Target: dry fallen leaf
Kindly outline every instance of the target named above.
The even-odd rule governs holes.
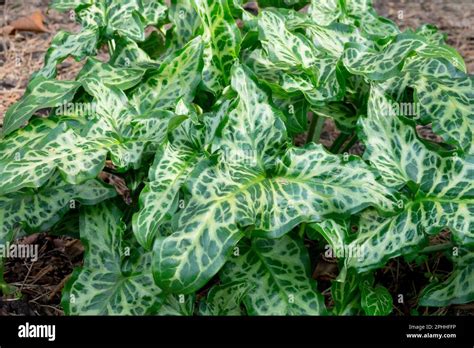
[[[3,35],[8,35],[12,33],[15,29],[14,27],[10,25],[7,25],[1,28],[0,29],[0,34]]]
[[[31,15],[20,18],[10,23],[10,26],[16,31],[22,31],[43,32],[48,32],[48,30],[45,26],[43,22],[44,21],[44,17],[41,11],[34,11]]]
[[[84,253],[84,248],[80,241],[75,239],[65,243],[65,251],[68,256],[72,260],[78,257]]]
[[[114,186],[117,192],[123,199],[126,204],[129,205],[132,203],[130,189],[128,188],[124,179],[116,175],[106,172],[105,173],[104,171],[99,174],[99,178],[106,183],[110,185]]]

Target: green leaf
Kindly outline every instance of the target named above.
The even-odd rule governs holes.
[[[234,61],[238,58],[241,38],[239,30],[231,14],[226,0],[197,0],[193,2],[196,10],[200,18],[203,29],[203,40],[205,44],[203,55],[204,62],[203,81],[206,87],[215,93],[220,92],[229,82],[230,71]]]
[[[280,111],[272,107],[269,103],[269,99],[264,91],[263,92],[251,77],[248,70],[239,65],[235,65],[232,71],[232,81],[231,85],[233,89],[239,96],[234,108],[229,113],[225,128],[225,133],[217,137],[215,146],[221,150],[226,164],[243,163],[251,167],[257,166],[263,168],[268,161],[281,149],[286,139],[286,130],[283,122],[280,118]]]
[[[465,69],[463,61],[457,52],[446,46],[434,46],[429,44],[423,37],[407,32],[397,36],[394,41],[385,47],[383,51],[379,52],[366,46],[355,43],[351,43],[347,44],[343,57],[343,61],[346,68],[353,74],[362,75],[374,81],[386,80],[399,74],[403,66],[403,63],[406,58],[415,53],[425,57],[430,56],[447,59],[453,62],[457,68],[463,70]]]
[[[448,278],[443,283],[433,282],[425,288],[420,296],[419,304],[422,306],[427,306],[444,307],[453,304],[464,304],[474,301],[474,254],[469,250],[464,256],[455,257],[455,266],[454,270]]]
[[[156,0],[142,0],[143,4],[144,10],[142,14],[145,19],[145,25],[157,25],[166,19],[167,15],[167,7]]]
[[[222,130],[221,143],[228,146],[224,160],[214,165],[208,162],[202,162],[191,175],[188,190],[192,197],[177,219],[177,227],[171,236],[157,238],[154,247],[155,258],[154,271],[155,281],[164,289],[174,292],[189,293],[199,288],[219,270],[232,248],[243,235],[239,227],[254,226],[254,235],[273,237],[281,236],[302,222],[320,221],[323,216],[334,214],[349,215],[371,205],[390,211],[395,209],[392,196],[389,191],[377,183],[375,175],[357,158],[349,157],[346,162],[313,144],[304,149],[297,148],[291,149],[279,160],[272,159],[276,146],[268,147],[270,143],[278,144],[281,134],[273,123],[279,119],[262,97],[254,98],[258,91],[242,68],[236,67],[233,74],[233,85],[239,96],[234,111],[243,107],[244,112],[230,112],[227,127]],[[250,156],[239,159],[234,154],[241,155],[243,149],[249,152]],[[233,143],[229,141],[233,136],[239,141]],[[265,141],[259,137],[268,132]]]
[[[194,309],[196,297],[195,294],[191,294],[185,295],[181,294],[177,295],[169,294],[165,299],[157,315],[164,316],[192,316],[194,313]]]
[[[308,129],[308,116],[309,106],[306,100],[302,97],[298,98],[288,98],[288,96],[284,98],[279,96],[273,95],[273,101],[278,108],[285,114],[286,118],[285,124],[287,129],[290,136],[306,132]]]
[[[425,122],[433,121],[433,131],[441,136],[450,143],[454,144],[465,150],[469,153],[473,153],[472,145],[474,134],[474,76],[467,76],[463,77],[439,80],[423,77],[419,78],[411,84],[416,90],[416,102],[420,104],[421,108],[421,119]]]
[[[309,0],[257,0],[259,7],[263,8],[268,7],[279,7],[290,8],[294,7],[299,9],[300,8],[305,6],[308,1]]]
[[[0,229],[0,244],[4,245],[7,242],[11,241],[16,227],[20,226],[30,231],[45,231],[57,222],[71,206],[75,207],[77,202],[87,205],[93,205],[116,195],[115,190],[96,180],[91,180],[79,185],[72,185],[65,182],[56,174],[42,187],[37,191],[29,189],[25,189],[9,194],[0,197],[0,221],[2,221],[2,225]]]
[[[242,245],[236,248],[233,256],[229,260],[220,274],[221,279],[225,282],[239,282],[245,284],[250,288],[242,298],[249,315],[322,315],[326,313],[323,297],[317,291],[316,282],[310,278],[309,258],[306,250],[301,242],[288,236],[284,236],[278,239],[271,239],[255,238],[250,241],[250,245]]]
[[[355,272],[348,272],[348,273],[343,281],[333,281],[331,285],[331,294],[334,301],[334,307],[332,311],[335,315],[358,315],[361,310],[361,295],[359,291],[359,287],[361,282],[361,275],[359,275]]]
[[[106,139],[91,141],[79,136],[64,124],[61,124],[52,131],[48,136],[47,141],[43,147],[36,149],[27,149],[19,159],[4,159],[0,161],[0,196],[12,192],[13,192],[25,187],[36,188],[42,186],[57,169],[66,182],[73,184],[79,184],[89,179],[96,177],[103,167],[105,162],[107,151],[104,146],[108,145]]]
[[[50,80],[40,77],[38,77],[30,82],[24,95],[21,100],[9,108],[5,115],[3,123],[3,136],[7,135],[24,125],[36,111],[47,108],[56,107],[62,104],[69,102],[73,97],[80,84],[73,81],[58,81]]]
[[[305,70],[310,71],[317,59],[318,55],[313,45],[307,38],[300,34],[294,34],[287,29],[282,15],[275,11],[265,10],[260,13],[258,20],[259,38],[263,48],[270,59],[275,64],[280,68],[285,69],[294,66]]]
[[[180,98],[188,102],[193,101],[195,89],[201,80],[201,73],[203,65],[202,56],[203,46],[201,37],[197,37],[191,41],[182,49],[173,54],[167,58],[156,72],[146,80],[146,82],[139,86],[134,93],[131,101],[139,112],[144,113],[153,109],[173,109]]]
[[[333,251],[345,250],[343,249],[349,240],[349,224],[344,221],[338,221],[331,219],[325,219],[323,221],[311,224],[308,233],[309,238],[313,239],[317,239],[316,233],[321,234],[328,243]]]
[[[115,49],[109,63],[115,66],[125,68],[156,68],[156,62],[152,61],[149,55],[134,41],[124,37],[117,37],[114,39],[115,43]]]
[[[191,148],[177,147],[172,144],[166,144],[163,148],[158,151],[155,157],[155,161],[150,169],[149,178],[150,181],[143,190],[140,196],[140,203],[141,209],[133,218],[133,227],[135,235],[139,243],[146,249],[151,249],[156,234],[160,225],[167,215],[175,213],[178,206],[178,192],[192,170],[194,169],[201,157],[199,153]]]
[[[115,0],[108,4],[105,16],[107,23],[107,31],[117,32],[120,35],[125,36],[136,41],[142,41],[145,39],[144,24],[141,19],[141,15],[145,16],[148,22],[150,13],[144,10],[142,5],[141,0]]]
[[[140,82],[145,72],[145,69],[131,68],[118,68],[93,58],[89,58],[80,72],[77,77],[78,81],[89,79],[94,79],[99,81],[109,87],[116,87],[122,90],[126,90],[132,88]]]
[[[339,130],[344,132],[349,133],[355,129],[359,116],[357,112],[351,104],[340,102],[332,102],[324,105],[316,106],[311,107],[311,111],[313,111],[316,116],[330,118],[334,120]]]
[[[186,0],[171,0],[171,5],[169,11],[169,17],[174,26],[172,32],[172,37],[171,50],[180,49],[186,45],[189,41],[195,37],[201,25],[201,21],[193,5],[193,2]]]
[[[65,11],[71,9],[75,9],[80,6],[90,4],[94,1],[92,0],[52,0],[50,7],[58,11]]]
[[[52,40],[50,48],[46,52],[44,67],[33,75],[36,77],[41,76],[48,78],[54,78],[57,72],[56,67],[57,65],[70,56],[72,56],[77,62],[88,56],[92,56],[96,54],[97,47],[99,43],[99,37],[96,29],[85,29],[76,34],[63,31],[59,31]]]
[[[450,228],[454,240],[462,244],[472,244],[474,240],[474,186],[471,179],[474,174],[474,160],[473,156],[459,157],[444,157],[428,149],[417,137],[415,129],[408,121],[393,115],[392,104],[377,88],[372,88],[368,109],[368,117],[360,120],[362,131],[361,137],[367,145],[366,158],[382,174],[381,178],[387,186],[400,188],[406,185],[413,191],[413,198],[400,200],[401,212],[395,216],[384,218],[372,211],[364,212],[361,217],[358,237],[348,246],[361,250],[361,258],[346,260],[348,266],[362,271],[378,267],[390,258],[416,251],[426,243],[428,236],[438,233],[442,228]]]
[[[80,219],[80,236],[86,250],[83,269],[76,270],[67,285],[62,298],[62,305],[68,315],[143,315],[155,313],[163,301],[162,291],[154,285],[150,270],[151,254],[139,249],[127,256],[123,239],[123,228],[120,211],[112,204],[103,204],[88,208],[83,208]]]
[[[199,315],[210,316],[239,316],[243,314],[241,307],[241,304],[243,299],[249,291],[250,285],[246,282],[233,282],[221,285],[217,285],[211,288],[207,295],[206,299],[200,302],[199,311]]]
[[[308,9],[308,13],[312,20],[319,25],[323,26],[327,26],[333,22],[337,20],[342,16],[342,11],[341,6],[339,0],[311,0],[311,4]]]
[[[385,287],[378,285],[375,287],[371,286],[368,281],[365,281],[360,284],[361,290],[361,304],[364,311],[366,315],[373,316],[384,316],[388,315],[392,312],[393,308],[393,301],[391,296],[389,292]]]

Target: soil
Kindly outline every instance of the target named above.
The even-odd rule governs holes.
[[[42,233],[29,236],[17,242],[35,244],[39,246],[39,256],[36,261],[21,259],[6,259],[4,278],[13,288],[11,292],[0,295],[0,315],[63,315],[60,301],[62,288],[74,268],[82,264],[83,248],[79,240],[68,237],[59,237]],[[0,0],[0,28],[4,27],[16,19],[30,15],[37,9],[43,13],[48,32],[38,33],[19,31],[9,34],[0,31],[0,126],[6,109],[21,97],[32,73],[42,67],[45,54],[54,35],[60,30],[77,31],[79,27],[69,19],[69,15],[47,9],[48,0]],[[403,28],[414,28],[425,23],[435,24],[448,35],[448,43],[458,49],[465,59],[469,72],[474,72],[474,2],[470,0],[445,1],[435,0],[386,1],[379,0],[374,3],[380,14],[393,20]],[[397,258],[390,261],[387,266],[377,272],[376,277],[378,281],[389,289],[395,301],[394,315],[444,315],[448,314],[461,315],[474,315],[474,304],[452,306],[445,308],[425,308],[416,306],[417,298],[422,288],[428,281],[430,277],[447,275],[452,269],[444,254],[440,252],[417,262]],[[334,259],[326,259],[319,251],[315,258],[313,277],[318,281],[318,286],[330,305],[331,301],[328,289],[331,281],[337,276],[338,268]],[[73,79],[82,66],[83,62],[77,62],[70,58],[60,64],[58,68],[58,79]],[[326,121],[321,137],[321,142],[329,147],[339,134],[333,122]],[[436,141],[436,137],[428,126],[417,129],[422,136]],[[431,241],[432,245],[449,241],[449,232],[443,232]],[[355,154],[363,154],[363,146],[356,142],[347,152]],[[403,302],[398,304],[399,295],[403,295]],[[307,240],[308,246],[313,246],[314,242]]]

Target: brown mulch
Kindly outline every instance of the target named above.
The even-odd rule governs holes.
[[[79,240],[68,237],[56,237],[42,233],[28,236],[17,241],[18,244],[27,245],[38,247],[38,259],[12,258],[6,259],[4,279],[15,291],[0,297],[0,315],[62,315],[63,311],[60,305],[61,293],[63,287],[75,267],[81,266],[84,249]]]
[[[383,0],[374,0],[376,10],[379,14],[392,20],[398,24],[400,28],[404,29],[417,27],[424,24],[430,24],[434,25],[444,33],[447,34],[447,43],[457,49],[463,57],[466,63],[468,72],[474,73],[474,1],[470,0],[458,0],[454,1],[442,0],[401,0],[397,1]]]
[[[9,35],[3,33],[0,38],[0,125],[7,108],[22,96],[32,73],[42,68],[44,56],[54,35],[60,30],[76,32],[80,27],[70,20],[68,15],[52,10],[48,10],[48,0],[32,0],[28,1],[18,0],[7,0],[5,4],[0,11],[0,28],[5,26],[20,18],[30,15],[36,11],[40,10],[45,18],[45,24],[49,32],[44,33],[17,31]],[[83,64],[74,61],[70,57],[58,66],[58,79],[73,79]]]

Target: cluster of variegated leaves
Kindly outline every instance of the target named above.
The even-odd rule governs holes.
[[[301,12],[307,1],[260,0],[258,14],[245,10],[240,0],[54,0],[51,7],[74,15],[83,28],[77,33],[59,32],[47,53],[44,67],[33,76],[24,97],[6,113],[0,145],[0,239],[3,244],[27,232],[65,229],[79,219],[80,237],[86,248],[84,266],[74,273],[63,294],[63,307],[68,314],[311,314],[390,314],[393,301],[387,289],[377,283],[374,272],[392,258],[417,255],[440,230],[449,229],[452,240],[445,253],[455,266],[448,278],[430,281],[418,300],[420,305],[437,306],[474,301],[474,163],[472,141],[474,126],[474,83],[458,53],[444,44],[444,37],[432,25],[401,33],[393,23],[376,15],[369,0],[315,0]],[[311,277],[308,238],[319,251],[329,244],[334,251],[347,251],[339,257],[340,275],[331,285],[332,303],[328,308]],[[128,206],[115,196],[115,190],[96,178],[105,169],[125,178],[135,204]],[[75,81],[56,80],[56,65],[69,56],[86,61]],[[316,144],[325,118],[332,118],[342,133],[330,150]],[[418,138],[416,126],[429,124],[445,142],[435,143]],[[342,144],[360,139],[365,146],[363,158],[348,155]],[[303,148],[292,145],[293,136],[309,131],[309,141]],[[397,106],[409,103],[420,107],[414,115],[404,115]],[[106,46],[111,57],[106,63],[92,57]],[[53,108],[48,118],[31,116],[44,108]],[[78,201],[80,209],[67,212]]]

